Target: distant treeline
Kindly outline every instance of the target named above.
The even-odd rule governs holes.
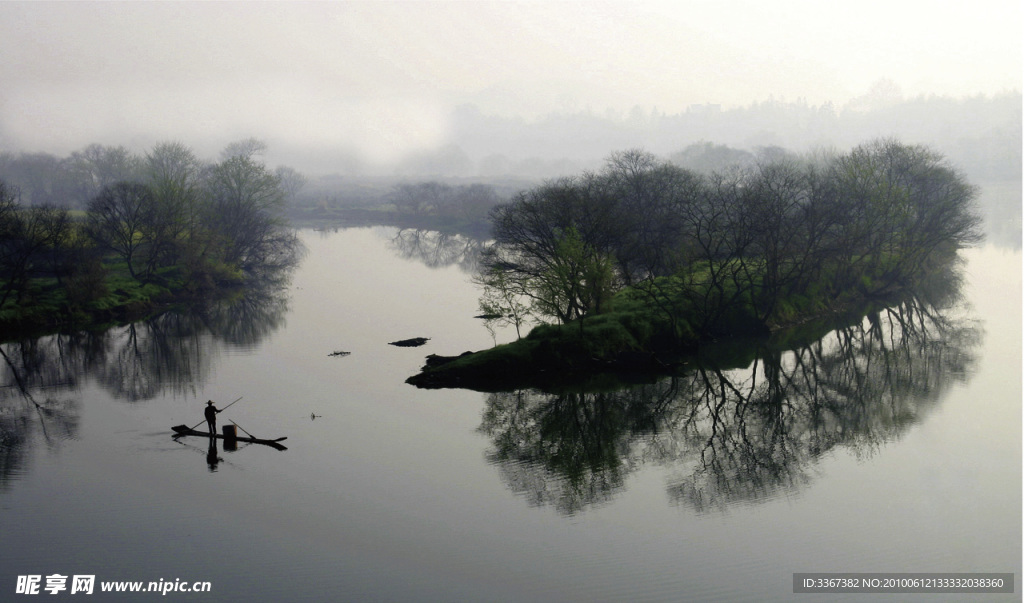
[[[176,143],[160,143],[147,153],[138,154],[123,146],[89,145],[64,157],[42,152],[22,152],[0,151],[0,179],[16,189],[19,202],[24,205],[52,205],[82,210],[105,186],[124,181],[143,181],[150,177],[153,168],[152,163],[161,159],[152,155],[169,144],[182,147],[189,156],[186,161],[191,164],[189,168],[201,172],[217,162],[200,160],[186,144]],[[306,177],[293,168],[286,166],[279,166],[271,172],[277,179],[285,199],[294,196],[306,183]],[[221,161],[237,154],[256,160],[266,151],[266,144],[259,140],[251,138],[230,143],[221,153]]]
[[[491,209],[503,200],[493,185],[482,183],[449,183],[433,180],[422,182],[377,182],[377,187],[359,186],[353,187],[349,184],[339,184],[339,189],[329,191],[315,186],[290,203],[288,215],[298,221],[338,221],[346,223],[364,223],[387,224],[448,232],[461,232],[483,238],[489,237],[488,215]]]
[[[486,236],[488,211],[497,203],[532,183],[525,181],[462,182],[451,183],[436,179],[416,182],[407,179],[370,177],[341,178],[333,176],[311,179],[292,167],[281,165],[271,171],[260,163],[264,176],[275,178],[281,209],[296,219],[340,219],[418,224],[433,228],[465,230]],[[151,176],[154,161],[163,161],[157,156],[165,145],[159,145],[147,153],[137,154],[125,147],[92,144],[63,158],[46,153],[0,153],[0,180],[6,183],[9,192],[21,206],[44,206],[83,210],[108,187],[121,182],[147,183]],[[234,155],[243,155],[256,161],[266,148],[265,144],[254,138],[233,143],[222,154],[222,160]],[[215,163],[200,161],[189,149],[183,148],[189,155],[190,169],[201,175],[210,172]],[[336,210],[353,208],[372,209],[371,213]]]
[[[469,222],[474,233],[487,221],[481,211],[494,195],[502,201],[547,179],[601,169],[603,157],[618,149],[640,147],[678,166],[704,172],[723,170],[735,164],[750,166],[756,157],[780,148],[801,154],[817,149],[846,149],[873,137],[895,137],[909,144],[923,144],[942,154],[976,184],[1015,182],[1021,179],[1021,95],[1016,90],[989,96],[904,98],[894,83],[882,81],[861,97],[843,106],[772,99],[733,109],[707,103],[673,111],[638,107],[627,113],[580,111],[559,112],[532,119],[489,115],[468,104],[453,111],[451,135],[438,148],[418,150],[389,165],[372,165],[340,150],[303,154],[302,173],[284,165],[273,170],[286,194],[286,205],[293,217],[337,219],[339,213],[362,220],[378,220],[459,229]],[[18,188],[24,205],[52,204],[82,209],[106,184],[131,178],[143,161],[126,148],[90,145],[63,158],[48,153],[0,152],[0,179]],[[1007,216],[1019,222],[1019,196],[986,199],[987,209],[1004,224]],[[452,203],[433,204],[434,186],[455,188],[440,194],[465,197],[465,189],[475,187],[481,194],[463,209]],[[347,211],[353,208],[385,210],[386,215]],[[420,199],[410,201],[409,188],[419,188]]]
[[[249,140],[229,145],[218,162],[201,162],[183,143],[161,143],[141,157],[110,148],[90,147],[91,167],[78,182],[78,194],[94,191],[83,206],[74,202],[78,197],[45,197],[42,203],[38,191],[57,196],[61,190],[53,180],[33,190],[37,203],[26,206],[21,188],[0,179],[0,324],[14,328],[43,327],[69,321],[86,322],[139,313],[153,306],[269,274],[294,264],[298,248],[295,236],[282,219],[286,190],[285,178],[270,171],[257,157],[263,147],[259,141]]]
[[[357,205],[399,181],[483,182],[494,185],[502,196],[508,187],[602,168],[603,159],[616,150],[641,147],[665,159],[694,143],[710,142],[755,153],[758,148],[781,147],[801,154],[820,148],[846,149],[877,137],[894,137],[910,144],[924,144],[941,153],[976,183],[1021,179],[1022,103],[1020,91],[957,98],[945,96],[904,97],[894,85],[881,83],[867,94],[843,106],[830,103],[812,104],[800,99],[770,99],[738,107],[704,104],[676,107],[637,106],[628,112],[572,108],[532,117],[491,114],[472,104],[454,108],[450,117],[451,126],[444,139],[432,148],[415,149],[388,163],[374,163],[339,141],[336,148],[300,153],[302,141],[296,141],[290,150],[281,150],[285,162],[311,175],[310,188],[341,193],[328,199],[332,205]]]
[[[554,113],[535,119],[489,115],[468,104],[455,112],[453,133],[447,145],[431,154],[424,151],[398,168],[406,175],[446,174],[451,176],[551,178],[599,168],[601,159],[616,150],[640,146],[664,158],[689,145],[709,141],[737,149],[754,150],[763,147],[781,147],[803,153],[818,148],[849,149],[863,141],[881,137],[895,137],[910,144],[925,144],[944,155],[976,183],[1021,179],[1022,103],[1020,91],[960,98],[929,96],[905,98],[892,83],[879,82],[869,93],[844,106],[775,99],[732,108],[711,104],[689,106],[682,111],[637,107],[627,113],[578,111]]]

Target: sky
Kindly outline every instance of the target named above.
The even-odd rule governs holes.
[[[0,2],[0,150],[43,151],[62,155],[92,143],[137,147],[175,139],[212,155],[229,141],[250,137],[328,148],[352,148],[380,162],[443,143],[453,108],[470,103],[484,113],[530,119],[554,112],[627,112],[635,106],[677,114],[693,103],[741,106],[770,99],[843,105],[883,78],[894,82],[905,96],[994,94],[1022,88],[1022,14],[1020,0],[920,1],[912,0],[698,0],[590,2],[148,2]]]

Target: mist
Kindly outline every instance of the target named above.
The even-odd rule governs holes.
[[[299,201],[306,205],[348,206],[380,203],[402,182],[487,183],[503,198],[548,179],[599,170],[611,153],[638,148],[683,165],[700,145],[724,146],[733,154],[780,148],[798,154],[846,150],[875,138],[893,138],[938,150],[973,182],[988,186],[981,203],[992,229],[1010,227],[1010,239],[1019,244],[1021,156],[1021,81],[1020,6],[1000,1],[932,6],[907,1],[827,5],[798,1],[770,7],[743,1],[718,3],[345,2],[326,3],[0,3],[0,67],[5,85],[0,101],[0,177],[27,191],[26,168],[12,168],[12,159],[34,153],[31,165],[55,165],[95,144],[141,155],[169,140],[188,145],[200,159],[211,160],[235,140],[256,139],[265,143],[264,162],[300,172],[307,182]]]
[[[960,138],[982,136],[995,129],[1020,139],[1020,6],[1000,1],[928,5],[918,2],[786,3],[769,6],[744,1],[716,3],[451,3],[20,3],[0,3],[3,91],[0,104],[0,150],[65,155],[91,144],[122,145],[140,153],[159,141],[178,140],[211,157],[231,141],[251,136],[268,142],[267,162],[290,165],[311,174],[424,174],[465,177],[513,173],[540,178],[593,165],[610,151],[635,147],[668,154],[702,140],[744,148],[775,144],[800,150],[816,146],[849,146],[875,135],[905,136],[912,142],[938,142],[948,154]]]

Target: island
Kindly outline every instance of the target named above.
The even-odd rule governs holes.
[[[892,304],[955,273],[959,249],[981,241],[980,219],[973,204],[978,191],[939,154],[923,146],[881,138],[846,152],[802,156],[771,152],[745,168],[704,174],[680,168],[637,149],[613,154],[601,172],[556,180],[522,193],[491,211],[494,242],[485,250],[479,282],[483,289],[480,307],[487,320],[520,328],[532,320],[542,323],[514,342],[453,357],[430,356],[420,373],[406,380],[415,386],[499,389],[600,372],[633,374],[670,369],[683,354],[695,352],[710,343],[741,338],[762,338],[822,319],[857,320],[879,305]]]

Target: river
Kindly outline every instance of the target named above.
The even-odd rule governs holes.
[[[454,355],[511,340],[514,331],[489,332],[475,316],[478,291],[470,281],[472,240],[377,227],[299,232],[307,253],[285,290],[212,306],[191,316],[167,315],[100,334],[51,337],[4,346],[0,408],[0,600],[19,600],[25,576],[40,575],[43,598],[47,575],[67,576],[67,598],[75,575],[95,576],[93,600],[147,600],[156,594],[99,593],[101,580],[173,584],[168,601],[769,601],[864,600],[864,595],[793,594],[794,572],[1013,572],[1018,593],[976,595],[976,601],[1021,600],[1021,252],[990,244],[962,252],[967,264],[961,302],[940,309],[905,306],[784,352],[772,351],[722,369],[702,364],[681,376],[627,389],[553,395],[530,391],[490,394],[464,390],[420,390],[404,383],[430,354]],[[171,425],[199,423],[208,398],[222,407],[242,397],[218,419],[265,439],[287,436],[285,452],[255,444],[211,451],[202,437],[171,438]],[[423,347],[395,347],[387,343],[414,337],[430,338]],[[209,593],[181,592],[195,582],[209,582]]]

